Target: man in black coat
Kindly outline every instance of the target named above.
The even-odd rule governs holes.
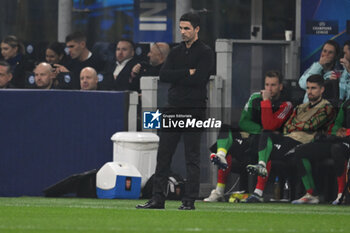
[[[205,119],[205,113],[207,94],[207,85],[212,70],[214,66],[214,53],[210,48],[198,39],[200,19],[198,15],[193,13],[186,13],[180,17],[180,31],[184,42],[172,49],[160,72],[160,81],[169,82],[171,85],[168,91],[168,106],[162,110],[163,116],[163,121],[166,116],[177,116],[171,120],[180,122],[184,115],[186,122],[198,122]],[[182,135],[184,140],[187,177],[184,196],[179,210],[195,210],[194,201],[198,198],[200,181],[200,139],[202,128],[190,127],[167,128],[163,126],[160,135],[160,139],[157,157],[157,162],[154,181],[152,198],[145,204],[136,206],[136,208],[145,209],[164,209],[167,181],[169,175],[172,158]],[[178,115],[181,119],[177,119]]]
[[[139,91],[140,87],[138,82],[131,77],[132,68],[138,63],[134,57],[134,44],[131,40],[127,39],[122,39],[117,43],[115,60],[108,64],[105,73],[106,78],[104,80],[101,84],[105,89],[110,89],[119,91],[128,90]]]

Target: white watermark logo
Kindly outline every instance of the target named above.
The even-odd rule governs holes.
[[[219,129],[222,124],[221,120],[217,120],[214,118],[209,118],[204,120],[200,119],[196,119],[189,114],[161,114],[158,109],[156,112],[147,111],[143,113],[144,118],[143,119],[143,125],[144,129],[155,129],[166,128],[170,129],[171,128],[176,129],[174,128],[183,129],[196,129],[200,128],[209,129],[213,128],[214,129]]]

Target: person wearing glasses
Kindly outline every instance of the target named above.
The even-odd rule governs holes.
[[[147,56],[149,59],[148,63],[144,61],[136,64],[132,69],[131,75],[132,79],[140,80],[139,79],[143,76],[159,76],[159,74],[160,70],[168,55],[170,51],[169,45],[166,43],[161,42],[157,42],[152,45],[150,50]]]

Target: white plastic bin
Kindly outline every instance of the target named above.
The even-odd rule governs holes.
[[[156,134],[147,132],[118,132],[113,135],[110,139],[114,142],[113,147],[113,162],[126,162],[131,164],[135,166],[142,175],[141,187],[144,187],[148,179],[154,174],[156,165],[156,159],[159,141],[159,138]]]

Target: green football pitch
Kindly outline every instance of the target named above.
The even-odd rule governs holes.
[[[0,233],[19,233],[23,232],[42,233],[60,232],[64,233],[91,232],[101,233],[110,232],[136,232],[140,233],[153,232],[165,233],[170,232],[279,232],[303,232],[307,233],[338,232],[350,232],[350,206],[312,205],[296,205],[271,203],[257,204],[223,203],[212,203],[196,202],[196,211],[177,211],[180,201],[167,201],[165,210],[141,210],[135,209],[135,204],[144,203],[144,200],[102,200],[96,199],[21,197],[19,198],[0,198]]]

